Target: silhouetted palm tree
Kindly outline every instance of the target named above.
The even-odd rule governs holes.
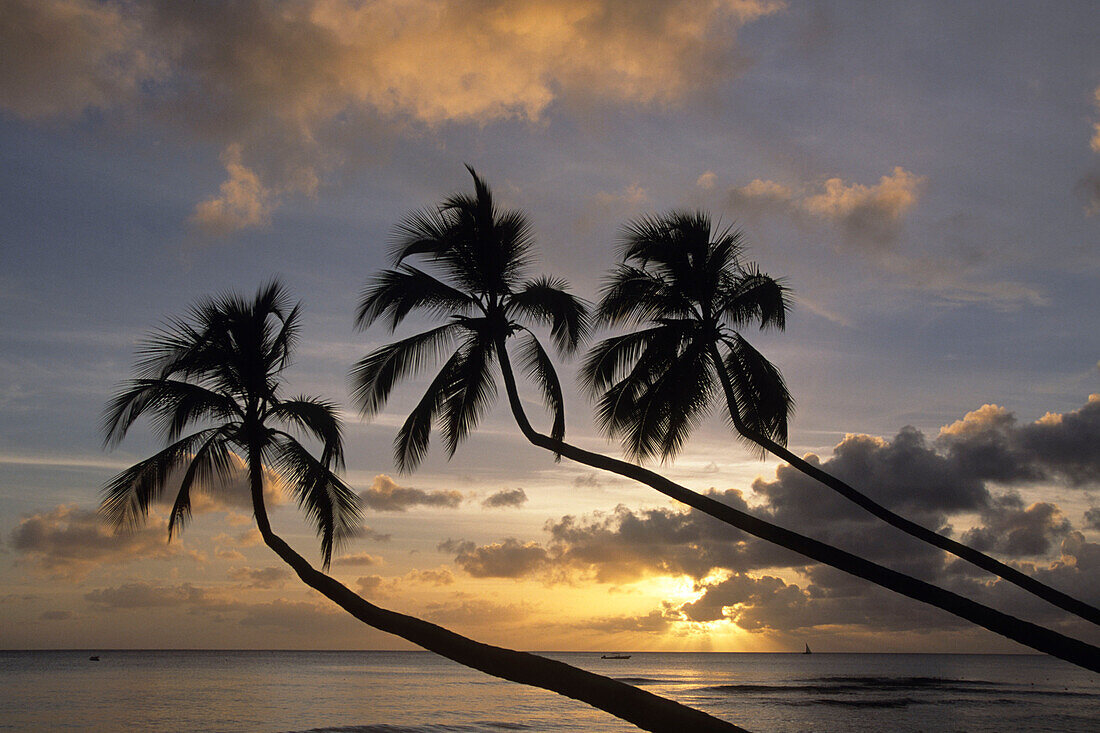
[[[145,344],[135,377],[110,403],[102,420],[107,445],[117,445],[140,416],[148,413],[167,442],[166,449],[120,473],[105,486],[101,512],[115,527],[133,527],[146,521],[150,505],[169,489],[177,491],[169,522],[169,538],[189,519],[192,489],[218,479],[231,481],[238,453],[245,460],[255,519],[264,541],[309,585],[363,622],[470,667],[504,679],[540,687],[583,701],[648,730],[673,732],[689,730],[738,731],[742,729],[701,712],[623,683],[541,657],[479,643],[436,625],[373,605],[313,566],[272,531],[263,499],[265,463],[280,471],[320,536],[323,566],[328,566],[333,550],[362,526],[357,497],[334,472],[342,466],[341,432],[334,405],[312,397],[282,398],[281,373],[288,363],[298,326],[298,305],[291,306],[281,287],[276,282],[261,289],[252,302],[230,295],[205,301],[193,308],[189,318],[172,321]],[[321,457],[316,459],[287,429],[304,433],[321,444]],[[182,438],[183,431],[198,424],[210,425]]]
[[[498,361],[512,413],[522,433],[534,445],[583,464],[639,481],[674,499],[765,540],[959,616],[1030,647],[1100,672],[1100,649],[1002,613],[958,595],[767,522],[684,487],[638,465],[581,449],[564,441],[564,414],[560,385],[551,361],[537,339],[518,318],[523,317],[548,325],[561,351],[573,351],[588,328],[584,305],[564,291],[564,283],[556,280],[524,280],[524,268],[530,264],[531,235],[521,212],[497,212],[487,185],[472,171],[476,193],[449,197],[438,209],[414,212],[401,223],[393,253],[395,267],[372,278],[364,292],[356,320],[363,329],[384,317],[392,331],[415,310],[448,319],[445,324],[375,350],[356,364],[351,373],[354,399],[365,415],[372,416],[383,407],[397,382],[417,375],[458,343],[399,432],[393,447],[401,470],[415,469],[427,449],[433,423],[441,424],[448,450],[452,453],[490,403],[497,390],[491,374],[492,361]],[[550,436],[536,431],[525,414],[508,354],[507,339],[522,332],[522,360],[528,374],[536,381],[555,418]],[[408,257],[420,256],[440,271],[439,277],[404,263]]]
[[[663,216],[642,218],[625,226],[622,262],[609,278],[596,312],[597,322],[640,329],[602,341],[591,350],[582,369],[582,382],[599,397],[598,419],[608,434],[620,437],[627,453],[637,459],[674,457],[719,390],[724,397],[724,410],[738,437],[755,448],[768,451],[898,529],[961,558],[1093,623],[1100,623],[1100,610],[1053,588],[981,552],[921,526],[897,514],[787,449],[787,419],[793,403],[779,370],[741,335],[746,327],[784,329],[788,300],[783,284],[742,261],[741,233],[730,228],[716,230],[706,213],[673,212]]]
[[[451,353],[398,433],[394,443],[395,462],[402,471],[413,471],[427,451],[433,423],[439,423],[449,456],[475,426],[496,395],[493,365],[499,355],[498,344],[518,335],[525,373],[537,384],[553,417],[552,438],[561,439],[566,431],[561,387],[549,356],[527,323],[549,325],[554,343],[562,353],[572,354],[588,332],[587,306],[565,290],[564,280],[524,277],[531,262],[532,239],[528,222],[520,211],[497,211],[490,190],[470,167],[476,194],[451,196],[438,208],[413,212],[399,225],[397,241],[392,253],[394,268],[379,273],[364,292],[355,321],[363,329],[384,318],[392,333],[409,314],[418,310],[448,318],[445,324],[377,349],[358,362],[352,370],[353,399],[369,419],[384,405],[397,381],[412,377],[447,352]],[[412,255],[427,258],[439,271],[439,277],[404,262]]]

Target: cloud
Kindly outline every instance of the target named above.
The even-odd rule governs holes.
[[[735,38],[741,26],[785,8],[780,0],[715,0],[706,3],[621,0],[551,0],[535,4],[503,0],[440,0],[433,2],[330,0],[238,0],[198,4],[161,0],[133,3],[122,0],[12,0],[0,12],[0,46],[8,50],[0,77],[0,105],[25,118],[72,117],[89,108],[117,109],[169,125],[185,125],[195,135],[217,141],[227,153],[230,176],[218,195],[198,205],[193,221],[215,234],[264,224],[281,199],[269,192],[312,194],[324,174],[342,163],[354,143],[346,130],[379,127],[422,129],[455,123],[485,124],[500,119],[543,120],[555,103],[657,105],[677,103],[746,67]],[[260,168],[232,163],[236,149]]]
[[[794,188],[774,181],[757,179],[744,186],[733,188],[728,192],[728,202],[736,211],[745,210],[750,214],[773,213],[786,213],[801,219],[808,217],[826,221],[840,228],[847,236],[845,243],[880,249],[898,238],[903,218],[917,203],[925,179],[897,165],[890,174],[882,176],[877,184],[871,185],[847,182],[838,177],[827,179],[815,192],[804,186]]]
[[[1083,199],[1085,216],[1090,217],[1100,214],[1100,169],[1094,168],[1079,179],[1075,187],[1075,192]],[[1092,136],[1089,143],[1090,150],[1095,153],[1100,153],[1100,122],[1093,122],[1092,127]],[[1093,91],[1093,99],[1097,114],[1100,114],[1100,85]]]
[[[482,506],[488,508],[518,507],[527,502],[528,498],[523,488],[517,488],[512,490],[503,489],[491,495],[482,501]]]
[[[143,37],[141,22],[130,13],[130,8],[118,3],[102,3],[89,0],[10,0],[0,5],[0,46],[3,50],[3,70],[0,74],[0,105],[21,117],[31,119],[59,116],[72,117],[89,107],[104,107],[135,101],[140,91],[140,81],[160,78],[168,70],[153,58],[151,44]]]
[[[581,623],[586,628],[605,633],[644,633],[658,635],[668,632],[674,621],[663,610],[654,610],[645,615],[637,616],[619,616],[598,618],[585,621]]]
[[[286,569],[278,567],[257,568],[245,567],[236,567],[230,569],[227,574],[229,578],[242,583],[243,587],[250,588],[269,589],[282,587],[285,580],[290,577],[290,573]]]
[[[696,179],[696,187],[706,190],[713,189],[717,181],[717,176],[715,172],[707,170]]]
[[[359,577],[356,581],[356,585],[359,594],[369,598],[382,598],[388,596],[387,580],[381,576],[377,575],[371,575],[369,576]]]
[[[1084,202],[1084,211],[1087,217],[1091,217],[1100,214],[1100,170],[1096,170],[1088,173],[1079,180],[1075,187],[1075,191]]]
[[[340,556],[333,559],[332,565],[337,566],[372,566],[382,564],[382,558],[366,553],[356,553],[354,554]]]
[[[209,605],[213,603],[222,603],[209,597],[206,590],[188,583],[172,586],[162,586],[139,582],[133,582],[110,588],[92,590],[84,595],[84,599],[91,604],[108,609],[126,609],[171,607],[183,605]]]
[[[115,532],[102,523],[97,513],[72,505],[59,505],[53,509],[23,518],[12,532],[9,541],[11,547],[32,559],[40,569],[49,573],[78,580],[100,565],[125,563],[141,559],[173,557],[179,554],[179,544],[167,544],[167,521],[153,515],[144,527],[131,533]]]
[[[268,224],[275,202],[274,193],[263,186],[257,174],[242,163],[241,145],[235,143],[229,146],[221,156],[229,178],[221,184],[219,196],[198,203],[191,218],[191,223],[209,235],[221,236],[239,230]]]
[[[706,586],[703,595],[695,601],[683,604],[677,610],[686,621],[705,622],[727,619],[748,631],[760,631],[766,628],[778,626],[776,617],[781,612],[793,621],[806,618],[805,610],[808,603],[808,594],[796,585],[789,584],[777,577],[771,576],[754,577],[746,574],[735,573],[725,580]],[[788,629],[795,627],[789,622],[784,624]]]
[[[253,604],[245,607],[245,613],[240,622],[242,626],[270,628],[299,632],[303,629],[329,628],[336,620],[346,619],[344,614],[329,607],[307,602],[289,601],[280,599],[269,603]]]
[[[704,633],[710,623],[727,623],[751,632],[799,633],[829,629],[857,634],[880,630],[957,632],[968,627],[960,620],[753,537],[695,511],[670,508],[635,509],[619,506],[613,512],[567,515],[547,522],[542,543],[511,538],[485,544],[452,540],[439,544],[466,573],[478,577],[524,578],[549,583],[589,581],[624,585],[657,576],[691,579],[698,597],[686,601],[668,602],[649,614],[595,619],[585,626],[596,630]],[[1021,425],[1006,409],[987,405],[944,427],[934,441],[909,426],[890,439],[848,434],[827,458],[807,458],[917,523],[950,534],[1090,603],[1100,603],[1100,544],[1088,542],[1053,502],[1026,503],[1004,485],[1053,479],[1077,487],[1095,458],[1080,447],[1092,437],[1100,411],[1100,397],[1092,397],[1082,408]],[[1016,588],[894,529],[783,463],[772,478],[754,481],[751,507],[739,491],[709,492],[719,501],[985,603],[1076,634],[1084,632],[1042,601],[1022,597]],[[1086,522],[1100,524],[1100,509],[1087,512]]]
[[[1090,148],[1093,152],[1100,153],[1100,122],[1093,123],[1093,135],[1090,141]],[[1094,103],[1097,109],[1098,113],[1100,113],[1100,85],[1094,91],[1093,95],[1094,99]]]
[[[455,584],[455,579],[453,573],[448,569],[444,567],[434,569],[418,570],[414,570],[407,573],[402,577],[403,581],[433,586],[443,586]]]
[[[521,543],[513,538],[507,538],[503,542],[474,547],[473,543],[449,540],[439,545],[439,549],[456,553],[455,562],[473,577],[517,578],[528,575],[547,564],[550,558],[546,550],[536,542]]]
[[[1100,530],[1100,507],[1092,507],[1085,511],[1085,517],[1086,527],[1091,529]]]
[[[525,604],[502,604],[484,600],[463,600],[426,604],[423,615],[428,619],[446,625],[473,627],[491,626],[496,629],[502,626],[530,620],[530,608]]]
[[[1057,506],[1046,502],[1036,502],[1024,509],[1023,500],[1016,494],[1009,494],[999,498],[983,514],[984,526],[969,530],[962,537],[963,543],[983,552],[993,552],[1012,557],[1033,556],[1046,554],[1057,540],[1067,535],[1072,528]]]
[[[956,461],[983,478],[1009,483],[1049,479],[1064,479],[1072,486],[1084,487],[1100,485],[1100,453],[1095,449],[1100,443],[1100,394],[1092,394],[1081,408],[1065,413],[1048,413],[1031,424],[1019,425],[1011,413],[995,405],[986,405],[965,415],[963,419],[942,428],[936,444]]]
[[[458,507],[464,497],[460,492],[452,490],[424,490],[413,488],[401,487],[390,477],[384,474],[378,474],[374,479],[370,488],[360,493],[359,497],[365,506],[376,511],[388,511],[403,512],[412,507],[423,506],[454,509]]]
[[[40,620],[49,621],[61,621],[73,619],[74,615],[71,611],[65,610],[52,610],[42,612],[39,617]]]

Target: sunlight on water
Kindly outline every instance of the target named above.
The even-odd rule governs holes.
[[[89,652],[0,652],[0,730],[81,730],[358,731],[377,733],[528,731],[626,731],[635,729],[585,705],[546,692],[496,680],[430,654],[414,652],[269,652],[99,651],[100,662],[88,661]],[[1093,731],[1100,716],[1100,677],[1058,661],[1039,656],[641,653],[624,660],[604,660],[594,653],[555,653],[547,655],[640,686],[758,731],[838,730],[856,731],[1005,730]]]

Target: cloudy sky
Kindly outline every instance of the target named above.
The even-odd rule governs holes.
[[[394,225],[408,212],[470,187],[465,162],[486,178],[503,204],[527,211],[538,241],[541,271],[566,278],[580,296],[596,298],[623,223],[645,213],[697,207],[744,230],[753,261],[788,283],[797,298],[787,331],[750,336],[784,371],[798,404],[790,445],[908,517],[961,539],[1094,604],[1100,603],[1100,93],[1100,7],[1091,2],[892,3],[759,0],[552,0],[536,4],[491,0],[244,0],[236,2],[0,1],[0,541],[0,647],[400,648],[400,643],[342,616],[301,586],[257,540],[246,500],[230,485],[204,498],[182,539],[166,543],[165,506],[155,509],[145,530],[116,537],[96,520],[99,488],[158,444],[143,428],[110,453],[96,431],[102,406],[129,371],[141,337],[206,293],[251,292],[275,276],[304,304],[303,339],[288,377],[291,391],[323,395],[346,406],[349,481],[363,498],[367,526],[333,563],[333,574],[378,604],[426,617],[484,641],[536,649],[763,650],[941,650],[1016,651],[1019,647],[943,614],[799,558],[672,504],[649,489],[554,459],[524,442],[500,404],[450,462],[437,449],[415,475],[399,475],[390,456],[393,433],[417,398],[416,383],[399,392],[373,424],[364,424],[349,404],[346,374],[355,360],[392,337],[383,329],[357,332],[352,317],[364,282],[382,267]],[[1096,643],[1097,633],[869,519],[780,463],[760,460],[736,443],[716,414],[662,473],[773,521]],[[617,455],[591,423],[591,402],[571,385],[566,392],[571,441]],[[272,481],[275,528],[313,559],[317,541]],[[559,362],[564,382],[574,385],[575,363]]]

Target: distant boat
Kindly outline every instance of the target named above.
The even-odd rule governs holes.
[[[624,654],[606,654],[601,656],[601,659],[621,660],[630,659],[632,655]]]
[[[93,661],[96,662],[100,661],[100,657],[96,655],[94,655],[89,657],[89,661]]]
[[[811,649],[810,648],[807,643],[806,645],[805,643],[805,648],[803,654],[807,655],[812,653]]]

